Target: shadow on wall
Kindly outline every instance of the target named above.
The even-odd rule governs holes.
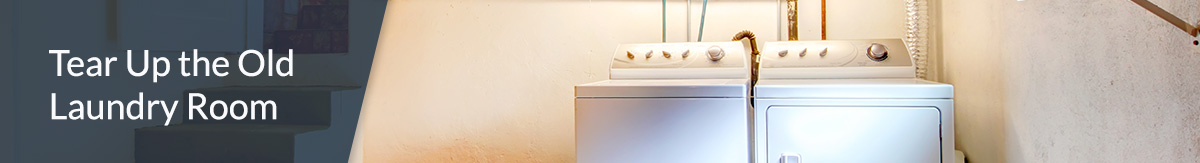
[[[988,10],[977,9],[991,4],[961,1],[943,1],[942,6],[943,21],[942,30],[943,64],[942,81],[955,86],[955,125],[956,149],[963,151],[969,162],[1005,162],[1005,150],[1016,149],[1006,146],[1010,132],[1008,128],[1012,122],[1007,117],[1006,108],[1010,107],[1007,101],[1009,94],[1007,71],[1004,66],[1006,57],[998,54],[1006,49],[979,43],[984,42],[1004,43],[999,42],[1002,36],[992,35],[983,31],[995,31],[1000,30],[1002,16],[994,15]]]

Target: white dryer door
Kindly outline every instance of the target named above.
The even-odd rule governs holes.
[[[773,106],[767,109],[767,152],[769,160],[778,160],[783,156],[789,156],[788,160],[797,160],[806,163],[821,163],[830,162],[849,163],[864,162],[877,163],[881,162],[916,163],[940,162],[940,117],[939,110],[933,107],[813,107],[791,106]]]

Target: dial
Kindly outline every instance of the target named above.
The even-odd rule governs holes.
[[[724,57],[724,53],[723,49],[717,46],[713,46],[708,49],[708,56],[710,60],[714,61],[718,61]]]
[[[803,48],[799,51],[798,56],[803,57],[805,56],[807,52],[807,48]]]
[[[828,51],[828,47],[824,47],[826,48],[820,48],[822,49],[818,52],[819,54],[819,56],[823,57],[827,55]]]
[[[671,59],[672,55],[670,52],[663,50],[665,51],[662,51],[664,57],[669,59],[670,57]]]
[[[634,54],[635,53],[631,51],[627,51],[627,56],[629,59],[633,59],[635,58]]]
[[[646,56],[644,57],[648,59],[652,57],[653,50],[649,51],[647,51],[644,55]]]
[[[871,60],[876,61],[882,61],[886,59],[888,54],[888,50],[886,46],[882,44],[877,43],[873,43],[868,47],[867,51],[867,55]]]
[[[689,55],[690,50],[686,50],[682,52],[683,53],[679,55],[683,58],[687,58]]]
[[[779,57],[786,57],[787,53],[788,55],[788,50],[782,50],[778,52]]]

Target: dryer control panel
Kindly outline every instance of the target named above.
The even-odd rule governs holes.
[[[742,42],[687,42],[685,43],[657,43],[635,44],[623,44],[616,49],[612,57],[610,79],[745,79],[749,77],[749,49],[745,48]]]
[[[899,39],[873,39],[868,40],[791,41],[783,42],[768,42],[763,47],[759,65],[760,79],[805,79],[828,78],[910,78],[915,77],[915,68],[904,43]]]

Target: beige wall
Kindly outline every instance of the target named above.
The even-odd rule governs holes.
[[[997,1],[943,0],[941,9],[943,14],[944,81],[955,85],[957,145],[973,162],[1200,162],[1200,65],[1194,56],[1200,53],[1191,42],[1195,39],[1129,1],[1121,0],[1100,1],[1086,0],[1001,0]],[[1200,19],[1200,4],[1187,0],[1152,0],[1192,23]]]
[[[360,122],[358,147],[365,162],[574,162],[574,85],[608,79],[609,58],[618,44],[656,42],[661,40],[661,2],[652,0],[516,0],[495,1],[474,0],[397,0],[389,2]],[[726,41],[736,32],[746,29],[754,30],[761,41],[772,41],[777,37],[776,0],[712,0],[710,6],[704,41]],[[685,17],[683,0],[671,0],[668,29],[668,41],[682,41],[686,39]],[[898,38],[902,33],[890,30],[878,32],[843,32],[830,38]],[[893,28],[900,29],[902,25],[901,13],[875,15],[886,18],[880,24],[893,24]],[[870,0],[838,1],[838,4],[860,4]],[[869,17],[848,13],[839,13],[838,17]],[[840,21],[830,26],[862,22]],[[694,15],[693,28],[698,27],[698,15]],[[695,3],[693,13],[699,13],[699,3]],[[897,9],[878,13],[903,12]]]
[[[656,42],[660,40],[659,21],[628,21],[613,25],[612,17],[634,18],[638,15],[658,15],[658,3],[629,3],[607,2],[595,7],[576,1],[509,1],[491,2],[463,1],[393,1],[389,4],[369,85],[361,123],[365,162],[568,162],[574,159],[572,92],[574,84],[607,79],[607,56],[617,42]]]
[[[419,1],[390,1],[371,77],[360,128],[365,162],[574,162],[574,148],[573,85],[607,79],[609,58],[618,43],[660,42],[660,1],[552,1],[548,0],[466,1],[423,0]],[[704,36],[710,40],[725,41],[743,27],[715,26]],[[672,35],[672,40],[683,40],[684,35]]]

